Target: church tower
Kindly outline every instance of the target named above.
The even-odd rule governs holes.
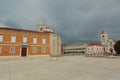
[[[42,17],[41,17],[40,21],[38,25],[38,29],[37,30],[41,32],[43,32],[43,29],[45,29],[44,21]]]
[[[41,16],[40,22],[39,22],[37,31],[42,32],[52,32],[53,34],[54,30],[52,28],[45,26],[43,18]]]
[[[101,41],[102,45],[107,45],[108,41],[108,34],[103,30],[101,34]]]

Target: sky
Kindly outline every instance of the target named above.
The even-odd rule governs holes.
[[[60,35],[62,39],[62,44],[84,43],[93,42],[99,42],[100,40],[100,35],[103,30],[105,30],[108,34],[109,37],[115,40],[119,40],[120,38],[120,0],[0,0],[0,26],[3,27],[7,27],[20,28],[25,29],[36,30],[40,20],[41,16],[44,18],[45,24],[45,25],[49,27],[54,28],[55,32],[56,33]]]

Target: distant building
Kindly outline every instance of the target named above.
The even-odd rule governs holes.
[[[102,44],[89,44],[88,46],[87,44],[86,53],[87,53],[86,56],[103,56],[104,54],[104,48]]]
[[[86,50],[86,48],[88,44],[73,44],[71,45],[66,45],[64,49],[64,54],[77,54],[77,55],[81,54],[85,54]]]
[[[64,54],[65,50],[65,45],[62,45],[61,48],[61,53]]]
[[[105,53],[109,53],[114,54],[116,53],[113,46],[115,45],[116,41],[112,39],[109,38],[107,33],[103,30],[101,34],[101,43],[104,47],[105,49]]]
[[[101,36],[101,43],[95,44],[89,44],[86,49],[86,56],[99,56],[110,55],[114,55],[116,53],[113,46],[115,45],[116,41],[113,40],[108,38],[108,34],[103,30],[100,36]]]
[[[55,34],[53,30],[50,27],[49,29],[45,27],[44,28],[44,24],[42,20],[40,22],[40,26],[39,24],[38,29],[37,31],[30,30],[18,29],[14,28],[0,27],[0,56],[21,56],[21,57],[37,55],[56,55],[61,54],[61,37],[59,35]]]

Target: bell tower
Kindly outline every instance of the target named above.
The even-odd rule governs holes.
[[[37,30],[41,32],[43,32],[43,29],[45,29],[44,21],[42,17],[41,17],[40,21],[38,25],[38,29]]]
[[[103,30],[101,34],[101,41],[102,45],[107,45],[108,41],[108,34]]]

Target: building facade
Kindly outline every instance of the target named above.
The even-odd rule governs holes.
[[[114,49],[114,46],[116,42],[115,40],[109,38],[107,32],[106,32],[103,30],[101,34],[101,43],[105,49],[105,53],[109,53],[114,54],[116,53]]]
[[[81,54],[85,54],[86,50],[86,48],[88,44],[74,44],[72,45],[66,45],[64,48],[64,54],[77,54],[77,55]]]
[[[65,45],[62,45],[61,48],[61,53],[64,54],[65,50]]]
[[[22,56],[22,57],[26,56],[41,55],[46,55],[57,54],[55,55],[61,54],[61,37],[53,32],[49,31],[36,31],[28,30],[20,29],[10,28],[4,27],[0,27],[0,56]],[[40,25],[39,28],[41,27]]]
[[[86,49],[86,56],[101,56],[110,55],[114,55],[116,53],[113,46],[115,45],[116,41],[112,40],[113,39],[108,38],[108,34],[103,30],[100,36],[101,38],[101,43],[95,44],[89,44]]]
[[[88,46],[87,44],[86,53],[87,53],[86,56],[103,56],[104,54],[104,48],[102,44],[89,44]]]

